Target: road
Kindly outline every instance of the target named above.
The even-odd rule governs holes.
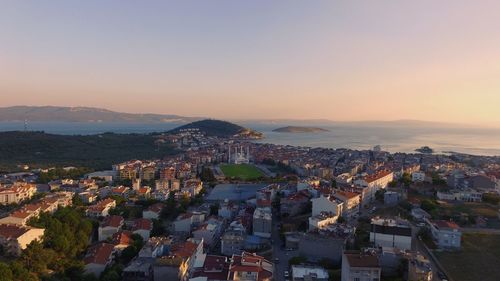
[[[291,277],[285,279],[284,274],[285,271],[289,271],[288,265],[289,259],[295,256],[298,256],[298,250],[290,251],[286,251],[282,245],[286,242],[280,240],[279,229],[279,219],[275,212],[273,212],[273,221],[272,242],[273,240],[272,247],[273,252],[274,272],[274,281],[280,281],[291,280]],[[280,262],[276,262],[276,258],[278,258]]]

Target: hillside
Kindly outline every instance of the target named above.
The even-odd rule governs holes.
[[[110,122],[133,123],[183,123],[192,122],[200,118],[185,117],[174,115],[150,114],[137,114],[116,112],[105,109],[86,107],[68,107],[46,106],[14,106],[8,107],[0,108],[0,121],[25,121],[23,120],[42,122],[49,122],[53,121],[62,122]]]
[[[155,143],[156,137],[151,134],[120,134],[108,133],[96,135],[88,135],[84,136],[78,135],[60,135],[48,134],[41,132],[0,132],[0,170],[11,170],[18,165],[26,164],[32,167],[65,166],[65,165],[76,166],[83,166],[98,169],[110,169],[112,164],[133,159],[141,159],[160,158],[167,154],[174,153],[173,149],[166,145],[157,146]]]
[[[181,130],[192,129],[197,129],[201,132],[208,136],[226,137],[230,137],[251,138],[257,139],[262,137],[262,133],[225,121],[217,120],[208,119],[204,120],[197,121],[181,126],[168,132],[174,134],[180,132]]]
[[[273,130],[273,132],[288,133],[311,133],[328,132],[328,130],[316,127],[312,127],[294,126],[286,126],[288,127],[283,127],[276,129]]]

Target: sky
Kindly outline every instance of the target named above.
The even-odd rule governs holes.
[[[131,1],[5,0],[0,3],[0,106],[30,105],[89,106],[134,113],[158,113],[233,119],[326,119],[342,121],[409,119],[491,125],[500,124],[500,1],[427,0],[419,1],[276,1],[266,0],[244,1],[227,0]]]

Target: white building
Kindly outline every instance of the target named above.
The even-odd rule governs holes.
[[[415,182],[424,182],[426,177],[426,176],[425,172],[419,171],[412,173],[412,181]]]
[[[0,244],[3,247],[4,251],[13,255],[20,255],[22,250],[26,249],[27,245],[34,241],[42,241],[45,229],[35,228],[22,226],[12,225],[0,225]]]
[[[269,208],[256,208],[253,215],[253,235],[265,238],[269,238],[271,237],[272,229],[272,216],[271,209]]]
[[[370,242],[374,244],[377,247],[386,247],[397,248],[403,250],[412,250],[412,229],[408,221],[391,219],[373,218],[371,222],[370,238]]]
[[[122,227],[124,223],[124,221],[123,217],[114,215],[113,216],[109,216],[105,217],[103,221],[100,225],[98,229],[98,240],[101,241],[105,240],[111,237],[116,233],[121,230]]]
[[[329,280],[329,276],[328,271],[321,267],[314,266],[294,265],[293,265],[291,269],[291,271],[292,281],[309,281],[307,280],[316,281],[327,281]]]
[[[461,238],[462,234],[459,227],[456,223],[449,221],[445,221],[441,220],[439,221],[428,221],[429,226],[430,224],[431,233],[437,246],[440,248],[461,248]]]
[[[339,216],[335,214],[331,213],[319,213],[321,214],[315,216],[309,217],[309,231],[319,230],[323,229],[327,226],[336,223],[338,220]]]
[[[321,214],[322,213],[331,213],[341,217],[342,214],[343,206],[344,206],[342,202],[334,197],[335,196],[330,195],[326,196],[322,195],[320,197],[311,199],[312,205],[312,215],[313,217]]]
[[[375,194],[378,190],[387,188],[390,182],[394,181],[394,172],[387,170],[382,170],[373,174],[366,176],[361,179],[355,181],[355,184],[361,187],[363,190],[362,204],[367,205],[375,199]]]

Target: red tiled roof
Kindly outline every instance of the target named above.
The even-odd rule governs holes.
[[[101,226],[104,227],[110,226],[111,227],[119,227],[123,224],[124,220],[122,216],[112,215],[104,218],[104,219]]]
[[[156,213],[160,213],[162,210],[164,206],[162,203],[157,203],[152,205],[146,210]]]
[[[117,245],[130,245],[132,241],[132,237],[131,239],[132,233],[129,231],[120,231],[118,232],[113,234],[111,241],[112,244]]]
[[[0,237],[2,237],[6,239],[16,239],[18,238],[27,232],[30,228],[18,226],[16,225],[9,225],[5,224],[7,225],[0,225]]]
[[[386,170],[382,170],[367,176],[363,179],[368,183],[370,183],[385,177],[393,173],[392,171]]]
[[[192,256],[195,252],[198,246],[195,243],[188,241],[182,243],[176,244],[172,246],[171,251],[172,255],[175,256],[184,258],[188,258]]]
[[[351,253],[345,253],[348,262],[350,267],[370,267],[372,268],[379,267],[379,261],[376,255],[364,254],[359,252],[353,253],[355,252]]]
[[[113,253],[114,249],[114,245],[106,243],[99,243],[95,245],[90,247],[85,258],[84,259],[84,263],[86,264],[90,264],[92,263],[104,265],[107,264]]]
[[[433,221],[432,223],[439,228],[459,229],[459,226],[455,223],[451,221],[439,220],[436,221]]]
[[[151,230],[152,228],[152,224],[151,220],[142,218],[141,218],[134,220],[133,230]]]

